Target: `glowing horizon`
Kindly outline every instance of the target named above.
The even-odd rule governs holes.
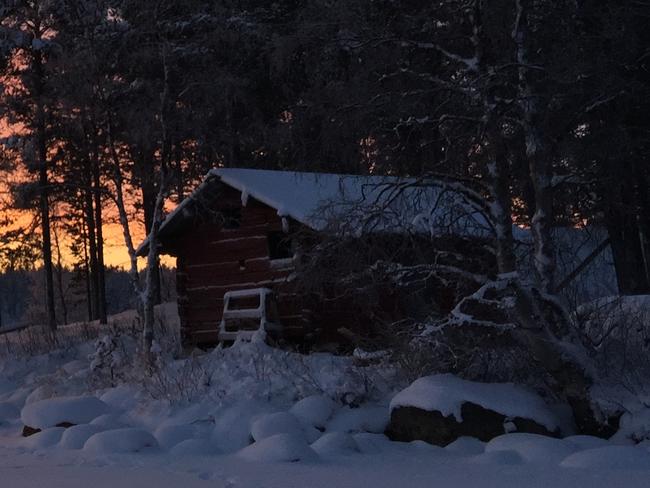
[[[102,227],[104,240],[104,262],[107,267],[115,267],[125,269],[130,269],[130,258],[124,240],[122,227],[119,222],[117,209],[113,203],[103,207],[104,222]],[[57,262],[57,251],[54,247],[54,232],[58,233],[58,237],[61,250],[61,261],[64,266],[70,266],[74,264],[69,247],[72,241],[71,236],[67,235],[56,223],[67,210],[61,205],[54,204],[50,209],[53,246],[53,260]],[[139,190],[128,189],[126,198],[128,207],[130,232],[133,242],[136,247],[145,237],[144,223],[142,213],[135,205],[135,201],[140,199]],[[25,170],[20,163],[16,163],[13,169],[0,171],[0,201],[5,208],[12,208],[11,201],[10,187],[13,183],[17,183],[29,179]],[[9,225],[0,225],[0,234],[23,227],[29,227],[34,218],[34,211],[14,208],[5,212],[3,216],[9,220]],[[7,126],[6,120],[0,120],[0,138],[16,132]],[[161,256],[161,262],[168,266],[175,267],[175,260],[167,256]],[[36,268],[41,264],[35,263]]]

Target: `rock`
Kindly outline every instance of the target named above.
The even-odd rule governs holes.
[[[24,426],[22,430],[22,437],[29,437],[42,431],[40,430],[42,429],[35,428],[28,426]]]
[[[469,381],[447,374],[420,378],[396,395],[390,403],[391,418],[386,433],[392,440],[403,441],[421,440],[434,444],[444,446],[463,436],[472,437],[486,442],[498,436],[513,432],[538,434],[554,437],[560,437],[560,426],[556,413],[536,393],[520,386],[509,383],[482,383]]]
[[[436,445],[445,446],[464,436],[476,438],[485,442],[511,431],[511,425],[518,432],[539,434],[554,437],[559,437],[559,430],[551,431],[533,420],[519,417],[508,418],[504,415],[485,408],[470,402],[464,402],[461,407],[461,414],[462,420],[458,421],[454,415],[445,416],[437,411],[429,411],[414,407],[398,407],[392,411],[390,423],[385,433],[391,440],[405,442],[416,440],[422,440]]]
[[[35,434],[42,432],[43,429],[31,427],[32,426],[24,425],[22,432],[22,437],[29,437]],[[77,425],[69,422],[62,422],[53,426],[53,427],[67,429]]]

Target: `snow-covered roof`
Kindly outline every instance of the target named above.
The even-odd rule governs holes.
[[[419,179],[388,176],[364,176],[233,168],[217,168],[210,171],[201,185],[167,217],[162,226],[161,231],[184,214],[185,209],[216,180],[241,192],[243,206],[249,198],[253,198],[275,209],[280,217],[291,218],[315,230],[323,230],[334,221],[352,223],[361,230],[404,230],[415,227],[420,231],[436,228],[452,228],[456,231],[467,232],[471,230],[472,234],[489,232],[489,223],[476,208],[470,207],[460,194],[430,182]]]
[[[471,204],[463,193],[452,184],[435,180],[372,175],[366,176],[234,168],[215,168],[208,173],[200,185],[166,217],[160,229],[163,242],[196,215],[196,202],[207,197],[219,200],[219,185],[225,185],[240,192],[243,206],[252,198],[276,210],[279,217],[292,219],[318,231],[326,230],[331,224],[344,225],[343,231],[356,234],[380,231],[428,233],[435,236],[448,234],[489,238],[493,235],[490,223],[479,207]],[[605,237],[595,229],[563,229],[558,229],[558,265],[564,275],[572,271],[575,265],[575,256],[587,256]],[[599,277],[594,283],[614,283],[613,268],[608,250],[589,271]],[[532,237],[528,230],[513,226],[516,241],[531,244]],[[593,287],[588,295],[589,299],[612,293]],[[137,250],[138,256],[146,253],[149,244],[146,239]]]

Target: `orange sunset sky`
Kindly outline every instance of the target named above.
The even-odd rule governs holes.
[[[103,227],[104,239],[104,259],[106,265],[124,268],[129,267],[129,256],[124,241],[122,228],[117,219],[117,210],[108,200],[104,209],[105,222]],[[10,198],[9,189],[12,183],[20,181],[25,178],[25,168],[17,167],[12,171],[0,171],[0,200],[3,204],[3,209]],[[65,215],[65,208],[53,206],[51,212],[53,222],[52,227],[53,233],[56,232],[60,243],[63,264],[71,265],[72,263],[68,248],[71,239],[55,223],[58,216]],[[9,217],[10,223],[8,227],[3,227],[0,223],[0,234],[15,227],[28,226],[33,218],[33,213],[28,211],[11,210],[9,214],[2,217]],[[142,215],[131,205],[129,210],[131,215],[130,224],[130,229],[134,243],[137,247],[144,237],[144,227]],[[6,136],[9,132],[5,122],[0,119],[0,137]],[[169,266],[175,266],[175,260],[167,257],[163,257],[163,263]]]

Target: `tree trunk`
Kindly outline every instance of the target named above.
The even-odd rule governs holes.
[[[88,322],[92,320],[92,296],[90,280],[89,258],[88,253],[88,235],[86,225],[85,215],[82,211],[81,222],[83,253],[84,264],[83,273],[86,296],[87,318]]]
[[[166,181],[166,175],[163,167],[161,170],[160,184],[156,201],[151,229],[148,235],[148,242],[149,246],[147,258],[146,281],[144,296],[144,319],[143,342],[143,351],[145,359],[148,364],[152,364],[153,358],[152,349],[154,337],[155,316],[154,314],[156,285],[160,291],[159,264],[158,233],[162,223]]]
[[[39,198],[42,235],[42,250],[45,276],[46,290],[47,325],[52,332],[57,329],[55,306],[51,238],[49,207],[49,189],[48,172],[45,111],[44,96],[42,57],[40,51],[34,51],[35,90],[35,102],[36,106],[35,125],[39,163]]]
[[[551,141],[545,136],[545,121],[540,105],[548,100],[547,87],[544,80],[537,79],[538,73],[530,68],[531,64],[540,65],[545,61],[529,59],[529,49],[535,33],[528,23],[535,21],[535,4],[519,0],[512,34],[516,49],[515,60],[518,64],[519,103],[529,178],[533,186],[535,211],[530,224],[534,243],[534,264],[537,274],[537,286],[529,286],[525,283],[515,282],[516,310],[520,326],[514,330],[513,335],[543,367],[556,382],[556,390],[564,396],[572,407],[576,423],[581,433],[597,433],[600,426],[590,400],[591,379],[584,366],[568,353],[565,345],[580,346],[579,338],[570,326],[568,319],[555,294],[555,281],[556,261],[552,230],[554,216],[553,165]]]
[[[140,181],[143,198],[143,204],[145,227],[146,235],[150,234],[154,223],[156,210],[155,208],[158,190],[155,184],[155,170],[153,160],[151,155],[145,155],[140,161],[138,165],[140,168]],[[153,286],[152,291],[155,304],[159,304],[161,300],[160,271],[158,263],[152,271],[153,275]]]
[[[86,224],[88,232],[88,248],[89,252],[91,285],[91,307],[92,313],[91,320],[96,320],[98,316],[99,291],[98,278],[97,247],[96,230],[93,205],[92,184],[91,174],[89,164],[87,164],[87,174],[86,187],[84,191]]]
[[[67,304],[65,298],[63,283],[63,267],[61,259],[61,252],[59,240],[55,225],[54,230],[54,240],[57,253],[57,264],[56,268],[57,276],[57,282],[59,294],[59,299],[62,313],[63,317],[63,324],[68,324],[68,317]]]
[[[605,205],[606,209],[605,222],[611,241],[613,257],[616,271],[618,287],[621,294],[628,295],[646,294],[650,293],[650,271],[649,267],[650,249],[648,218],[650,214],[650,204],[648,200],[646,179],[643,174],[638,168],[630,167],[632,163],[627,164],[618,161],[607,168],[603,181],[608,182],[609,188],[603,188],[602,192],[606,197]]]
[[[516,259],[514,251],[512,225],[513,225],[511,212],[512,202],[510,191],[510,185],[511,177],[506,152],[500,136],[497,130],[492,130],[490,139],[494,160],[488,164],[490,190],[492,194],[492,201],[490,207],[490,211],[496,234],[497,260],[499,274],[508,274],[516,271]]]
[[[106,295],[105,276],[103,232],[102,205],[102,198],[100,180],[100,171],[97,151],[95,151],[93,165],[93,179],[95,212],[95,218],[97,245],[97,285],[98,289],[97,300],[97,314],[100,324],[107,324]]]

